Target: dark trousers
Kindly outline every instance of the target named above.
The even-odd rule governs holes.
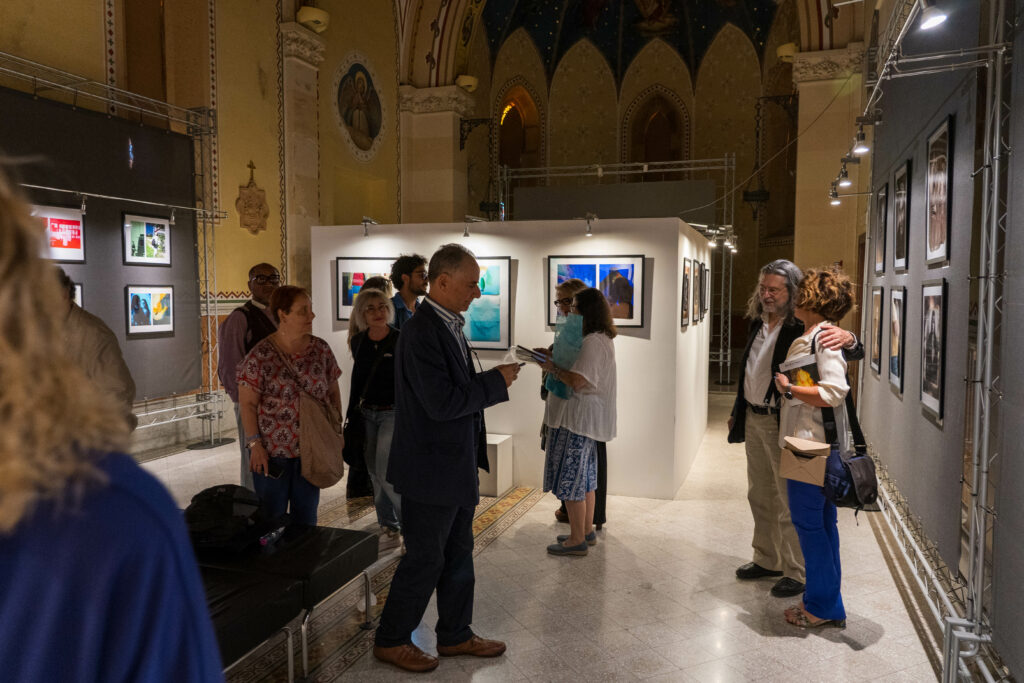
[[[276,518],[288,511],[291,523],[316,526],[320,490],[301,476],[301,458],[270,457],[270,461],[280,464],[282,475],[276,479],[256,473],[253,475],[255,491],[260,499],[263,512],[271,518]]]
[[[837,525],[837,507],[823,496],[822,487],[794,480],[787,480],[790,511],[793,523],[796,529],[804,559],[806,578],[803,600],[805,610],[819,619],[845,619],[846,615],[841,593],[840,541]]]
[[[437,644],[441,646],[457,645],[473,637],[471,627],[475,580],[472,552],[474,544],[472,525],[474,508],[430,505],[402,497],[402,524],[406,551],[397,568],[376,634],[375,645],[383,647],[393,647],[412,642],[411,635],[420,623],[432,593],[437,590],[438,621],[436,626]]]
[[[596,442],[597,462],[597,487],[595,493],[595,506],[593,523],[602,525],[606,523],[606,501],[607,479],[607,446],[606,442]],[[561,505],[561,512],[566,513],[564,500]]]

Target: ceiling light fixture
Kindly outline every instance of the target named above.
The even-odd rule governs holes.
[[[870,149],[865,140],[865,135],[862,123],[858,126],[858,130],[856,134],[854,146],[852,150],[853,154],[858,155],[863,155],[868,153]]]
[[[947,14],[937,7],[936,0],[919,0],[921,11],[921,21],[920,28],[923,30],[929,30],[945,22],[947,18]]]

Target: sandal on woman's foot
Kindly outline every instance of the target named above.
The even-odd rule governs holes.
[[[791,615],[788,611],[785,617],[787,622],[801,628],[818,628],[831,627],[843,629],[846,627],[846,619],[824,620],[812,620],[812,618],[806,611],[802,610],[795,614]]]
[[[788,622],[791,617],[795,619],[803,610],[803,604],[792,605],[784,610],[784,614]]]

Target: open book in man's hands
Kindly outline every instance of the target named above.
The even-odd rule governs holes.
[[[779,367],[780,371],[788,376],[792,385],[797,386],[811,387],[815,386],[819,383],[820,377],[816,360],[816,355],[809,354],[784,361]]]

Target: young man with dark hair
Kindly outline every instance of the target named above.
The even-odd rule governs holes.
[[[392,299],[395,311],[394,327],[400,329],[403,324],[412,317],[418,305],[418,298],[427,294],[427,260],[419,254],[401,255],[392,265],[390,277],[396,291]]]

